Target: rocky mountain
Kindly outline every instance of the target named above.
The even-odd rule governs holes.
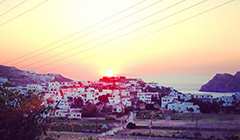
[[[7,78],[9,82],[10,82],[15,86],[24,86],[27,84],[38,84],[42,83],[58,81],[59,82],[65,82],[63,81],[69,82],[73,80],[66,78],[59,74],[53,74],[55,73],[47,74],[40,74],[36,73],[33,71],[28,71],[20,70],[15,67],[12,67],[0,65],[0,78]]]
[[[201,87],[200,91],[213,92],[240,92],[240,72],[238,72],[234,75],[228,74],[227,73],[223,74],[217,74],[206,84]]]

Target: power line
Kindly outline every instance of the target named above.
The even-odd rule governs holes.
[[[40,6],[48,1],[49,0],[46,0],[44,1],[29,9],[14,17],[0,24],[0,26],[2,26],[8,23],[21,16],[31,11]]]
[[[8,61],[4,63],[6,64],[19,59],[23,57],[23,58],[32,54],[38,52],[55,44],[62,41],[63,40],[67,39],[84,31],[95,26],[104,22],[124,12],[135,7],[140,4],[144,2],[145,1],[147,0],[144,0],[140,1],[140,2],[130,6],[130,7],[127,8],[121,11],[106,18],[100,21],[85,28],[73,33],[58,40],[36,50],[21,56],[13,59],[9,61]],[[26,59],[25,59],[19,62],[22,62],[29,59],[30,58]],[[18,61],[17,63],[19,63]]]
[[[26,1],[23,1],[15,6],[4,12],[5,13],[0,14],[0,16],[2,16],[13,10],[18,7],[25,3],[25,2],[29,0],[24,0]]]
[[[1,4],[7,0],[4,0],[0,2],[0,4]]]
[[[67,42],[55,47],[50,49],[38,54],[31,57],[17,62],[13,64],[11,65],[13,65],[23,62],[32,58],[34,58],[40,55],[44,54],[48,52],[56,49],[67,44],[79,39],[80,38],[88,35],[98,31],[105,28],[109,26],[126,18],[131,16],[148,8],[162,1],[163,0],[160,0],[156,2],[145,7],[130,14],[121,18],[110,23],[99,28],[95,30],[85,34],[81,36]],[[51,57],[50,58],[55,57],[69,51],[72,51],[72,49],[70,49],[61,53],[59,53]],[[99,38],[95,39],[94,39],[86,43],[83,44],[85,45],[94,41],[98,40]],[[80,46],[81,46],[83,45],[79,45],[73,48],[76,49]],[[42,61],[49,59],[49,56],[48,58],[44,58],[43,60],[39,60]],[[34,64],[33,62],[32,64],[26,65],[28,66]],[[100,38],[104,38],[102,37],[104,36],[100,37]],[[25,65],[24,67],[26,67]]]
[[[126,42],[122,44],[115,47],[113,47],[103,52],[99,52],[92,55],[88,56],[85,57],[69,63],[58,66],[51,69],[49,69],[45,72],[57,69],[61,67],[75,63],[81,61],[90,57],[92,57],[106,52],[107,51],[111,51],[109,50],[115,49],[122,46],[134,41],[135,41],[148,36],[156,33],[169,28],[171,27],[179,24],[192,19],[194,18],[202,15],[212,11],[226,5],[236,0],[231,0],[229,1],[224,3],[216,6],[214,7],[199,13],[184,19],[167,26],[157,30],[144,35],[134,39]]]
[[[41,55],[65,45],[79,39],[80,38],[88,35],[98,31],[107,27],[111,25],[124,19],[129,17],[146,9],[157,4],[158,3],[162,1],[163,0],[160,0],[156,2],[145,7],[130,14],[112,22],[97,29],[81,36],[67,42],[55,47],[45,51],[33,56],[17,62],[11,65],[14,65],[28,60],[32,58],[34,58]],[[79,47],[87,44],[100,39],[104,37],[105,36],[107,36],[105,35],[103,36],[102,36],[96,39],[94,39],[85,43],[81,45],[79,45],[66,51],[62,52],[50,57],[42,59],[43,60],[39,60],[42,61],[47,60],[54,57],[58,56],[74,49],[80,48]],[[165,10],[167,9],[165,9],[161,11],[146,17],[145,19],[150,17]],[[34,64],[36,63],[33,63],[29,64],[25,66],[22,67],[26,67]],[[175,6],[175,5],[171,6],[168,8]],[[118,31],[114,31],[112,33],[116,32]],[[180,3],[184,1],[186,0],[181,1]],[[136,24],[136,22],[132,23],[135,24]],[[144,20],[143,18],[142,20]]]
[[[147,27],[151,25],[161,21],[175,15],[187,10],[194,7],[207,1],[208,0],[204,0],[200,2],[188,7],[181,10],[170,15],[155,21],[141,27],[126,33],[122,35],[115,38],[109,40],[102,43],[89,48],[84,50],[80,52],[75,53],[68,56],[54,61],[40,66],[39,67],[35,67],[35,69],[49,65],[54,63],[57,62],[64,60],[70,57],[72,57],[79,54],[80,53],[82,53],[88,51],[97,47],[105,44],[109,42],[111,42],[115,40],[123,37],[127,35],[142,29]]]
[[[37,62],[41,62],[49,59],[60,55],[73,50],[85,45],[93,42],[107,36],[123,29],[130,26],[135,24],[146,19],[151,17],[164,11],[177,5],[185,1],[186,0],[183,0],[170,6],[159,11],[145,17],[140,19],[140,20],[135,21],[130,24],[127,25],[114,31],[113,31],[102,36],[92,40],[84,43],[80,45],[76,46],[75,47],[68,50],[66,50],[62,52],[46,58],[40,60]],[[26,67],[36,64],[35,62],[24,66],[22,67]],[[24,59],[27,60],[29,59]],[[48,52],[47,50],[46,52]],[[21,60],[20,62],[22,62]],[[16,62],[15,64],[17,64]]]

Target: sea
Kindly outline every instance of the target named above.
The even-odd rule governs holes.
[[[212,79],[214,75],[210,76],[206,76],[190,75],[133,75],[128,77],[139,78],[146,82],[157,82],[159,86],[173,87],[173,88],[182,93],[185,94],[189,93],[194,94],[209,94],[213,95],[213,98],[215,98],[223,96],[231,96],[235,93],[228,93],[210,92],[205,92],[199,91],[202,85],[206,84],[208,81]]]

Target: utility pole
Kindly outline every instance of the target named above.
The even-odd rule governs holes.
[[[149,136],[151,139],[152,131],[152,124],[153,118],[155,114],[152,110],[151,115],[149,127],[150,131],[149,129]]]
[[[198,118],[196,118],[196,134],[195,132],[196,136],[196,140],[198,139]]]

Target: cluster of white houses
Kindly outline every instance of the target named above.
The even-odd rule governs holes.
[[[53,101],[53,106],[57,106],[57,108],[52,115],[54,116],[63,117],[67,116],[73,118],[81,118],[81,108],[71,108],[71,104],[73,103],[73,100],[68,100],[71,99],[81,98],[84,104],[89,103],[96,104],[100,101],[98,97],[104,95],[108,95],[109,102],[106,104],[113,108],[111,112],[122,112],[123,107],[128,107],[132,106],[131,99],[136,98],[141,101],[147,104],[154,104],[155,102],[153,99],[161,100],[161,109],[165,109],[174,111],[178,112],[187,113],[193,112],[194,113],[200,113],[200,109],[199,106],[187,101],[193,98],[200,99],[207,102],[213,102],[213,96],[210,94],[183,94],[178,92],[172,88],[170,88],[171,92],[167,95],[162,97],[159,92],[144,92],[140,86],[138,82],[144,82],[140,79],[132,79],[125,82],[115,82],[114,84],[119,88],[111,89],[101,89],[93,87],[92,85],[105,86],[113,83],[109,83],[100,81],[90,82],[83,81],[73,82],[50,82],[46,84],[29,84],[25,87],[16,87],[20,89],[25,92],[30,89],[34,89],[37,91],[45,91],[45,103],[49,100]],[[219,102],[224,101],[223,106],[232,106],[234,99],[240,100],[240,93],[235,93],[234,96],[226,96],[220,97],[215,100]],[[150,86],[148,87],[161,89],[162,87],[155,83],[146,83],[145,87]],[[132,92],[136,93],[135,97],[129,94]],[[0,80],[6,82],[8,79],[2,79]]]

